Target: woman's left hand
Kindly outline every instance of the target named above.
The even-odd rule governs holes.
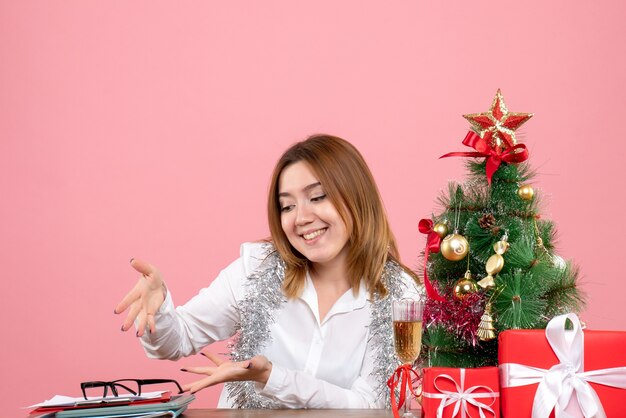
[[[200,353],[209,359],[215,365],[207,367],[186,367],[180,370],[188,372],[207,376],[199,380],[182,386],[183,390],[191,392],[192,394],[207,387],[226,382],[237,381],[255,381],[265,384],[269,378],[272,368],[272,363],[264,356],[259,355],[247,360],[239,362],[234,362],[224,359],[213,353],[207,351]]]

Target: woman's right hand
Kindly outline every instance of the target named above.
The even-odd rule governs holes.
[[[114,313],[119,314],[128,309],[128,314],[121,328],[122,331],[126,331],[131,328],[133,323],[137,318],[137,337],[141,337],[148,325],[151,334],[156,332],[154,316],[162,304],[165,299],[166,293],[166,289],[161,274],[155,267],[148,263],[132,258],[130,263],[133,268],[141,274],[137,283],[133,288],[114,309]]]

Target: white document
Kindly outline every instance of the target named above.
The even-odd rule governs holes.
[[[127,395],[115,397],[116,396],[98,397],[89,397],[86,401],[84,397],[72,397],[61,395],[56,395],[52,398],[41,403],[29,406],[24,408],[53,407],[83,405],[98,404],[102,403],[113,406],[117,403],[132,401],[136,400],[153,399],[161,397],[166,391],[157,391],[155,392],[151,392],[143,393],[139,396]]]

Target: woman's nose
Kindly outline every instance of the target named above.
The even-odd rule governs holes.
[[[297,213],[296,216],[296,224],[299,225],[304,225],[308,223],[312,222],[312,217],[313,219],[312,212],[310,206],[306,203],[299,205],[296,208]]]

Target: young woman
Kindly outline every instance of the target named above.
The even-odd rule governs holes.
[[[388,406],[389,397],[386,382],[398,364],[393,348],[390,301],[407,297],[421,297],[421,288],[412,272],[400,263],[395,241],[389,226],[380,196],[370,171],[358,150],[344,139],[326,135],[316,135],[294,145],[283,154],[273,171],[268,200],[268,217],[272,240],[242,244],[240,258],[224,269],[212,283],[184,305],[176,308],[158,270],[146,262],[131,260],[132,267],[142,274],[137,284],[115,309],[116,313],[130,311],[121,329],[126,332],[136,321],[137,333],[149,357],[175,359],[197,353],[211,343],[236,335],[229,362],[209,352],[202,353],[215,364],[210,367],[188,367],[182,370],[206,376],[183,388],[193,392],[218,383],[227,382],[217,407],[260,408],[383,408]]]

